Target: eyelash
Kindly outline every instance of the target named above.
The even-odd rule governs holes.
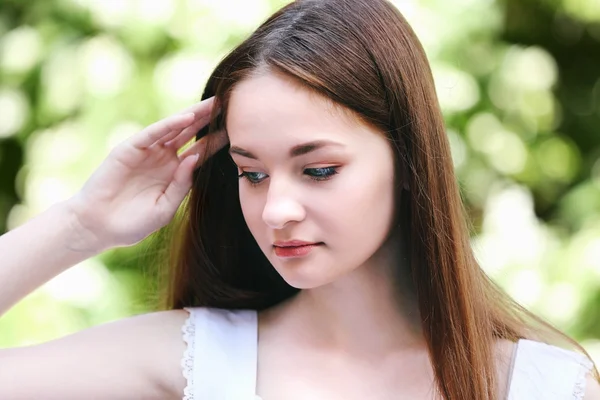
[[[304,174],[307,171],[325,171],[325,173],[318,176],[314,176],[309,175],[309,178],[315,181],[319,182],[328,180],[338,173],[337,169],[340,167],[325,167],[323,168],[308,168],[304,170]],[[268,175],[264,174],[266,177],[260,180],[252,179],[249,174],[262,174],[257,172],[248,172],[244,171],[237,176],[241,179],[246,179],[252,186],[256,186],[260,184]]]

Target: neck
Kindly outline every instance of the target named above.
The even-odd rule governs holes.
[[[380,250],[366,263],[345,276],[325,286],[304,290],[288,302],[277,308],[286,312],[273,311],[288,323],[297,327],[297,331],[303,341],[310,341],[314,346],[364,351],[374,355],[425,344],[420,328],[420,319],[408,279],[408,274],[399,274],[398,271],[408,271],[404,248],[397,244],[403,242],[396,236],[392,236]]]

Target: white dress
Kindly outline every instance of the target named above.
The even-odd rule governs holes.
[[[190,315],[183,327],[183,339],[188,344],[182,360],[183,374],[188,383],[184,393],[184,400],[262,400],[256,393],[258,328],[256,311],[248,310],[227,310],[208,308],[188,308]],[[585,389],[586,375],[592,368],[592,362],[584,355],[531,340],[520,340],[517,345],[508,395],[508,400],[583,400]]]

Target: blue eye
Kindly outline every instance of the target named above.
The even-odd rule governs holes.
[[[249,183],[253,185],[257,185],[269,175],[259,172],[248,172],[244,171],[237,177],[246,179]]]
[[[312,179],[317,181],[321,181],[329,179],[334,175],[338,173],[337,171],[337,167],[326,167],[322,168],[309,168],[304,170],[304,173]]]
[[[311,179],[315,181],[324,181],[330,179],[334,175],[338,173],[337,168],[339,167],[326,167],[322,168],[307,168],[302,172],[306,175]],[[237,176],[241,179],[246,179],[253,187],[259,184],[269,176],[261,172],[257,172],[243,171]]]

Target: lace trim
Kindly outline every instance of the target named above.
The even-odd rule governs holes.
[[[593,366],[592,362],[586,357],[582,357],[580,364],[578,375],[575,384],[572,397],[572,400],[583,400],[585,394],[587,374],[589,373]]]
[[[189,313],[189,314],[182,328],[183,339],[187,346],[181,361],[182,373],[187,382],[184,392],[183,400],[194,400],[194,394],[193,390],[194,386],[194,379],[193,370],[194,364],[195,334],[195,325],[193,317],[193,310],[186,308],[183,309]]]

